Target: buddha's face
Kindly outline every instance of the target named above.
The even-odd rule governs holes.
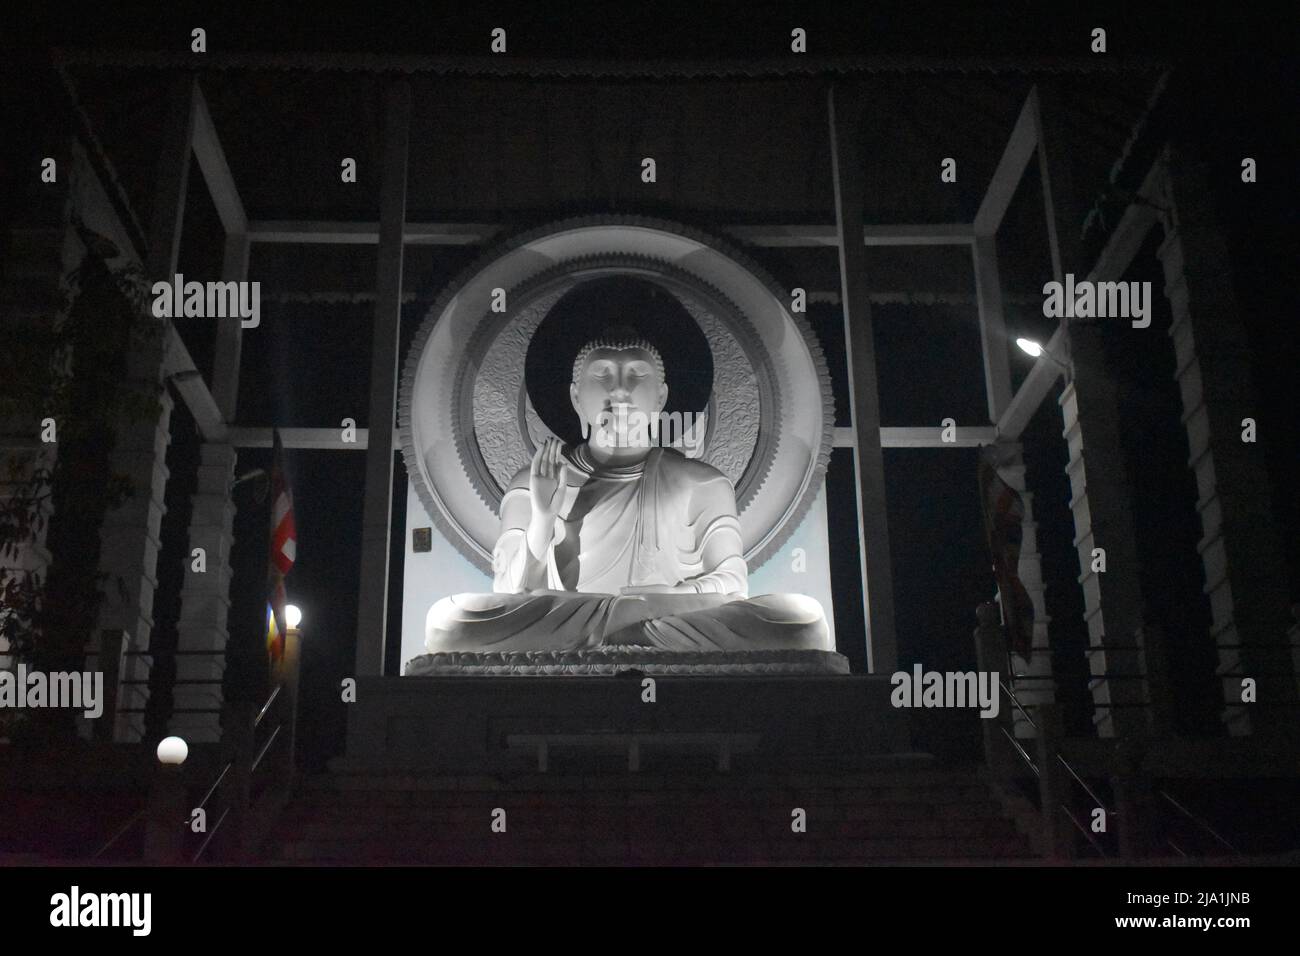
[[[571,386],[571,399],[574,409],[588,428],[594,441],[623,447],[648,445],[651,426],[666,403],[667,390],[652,355],[643,348],[614,349],[597,347],[587,358],[576,381]]]

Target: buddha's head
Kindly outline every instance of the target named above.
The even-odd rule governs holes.
[[[570,395],[572,404],[582,423],[584,437],[606,447],[648,447],[656,437],[659,414],[664,408],[668,394],[662,358],[654,346],[631,330],[614,330],[609,334],[589,341],[579,352],[574,364]]]

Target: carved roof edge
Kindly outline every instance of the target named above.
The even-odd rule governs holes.
[[[1155,57],[1088,56],[986,57],[943,57],[912,55],[818,57],[799,55],[749,60],[627,61],[570,59],[531,59],[504,56],[456,56],[353,53],[227,53],[196,54],[178,52],[57,48],[51,54],[58,65],[153,69],[249,70],[392,73],[481,76],[571,78],[753,78],[795,76],[848,75],[862,73],[1096,73],[1147,72],[1169,68],[1169,61]]]

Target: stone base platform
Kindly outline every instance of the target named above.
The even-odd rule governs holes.
[[[643,665],[611,677],[589,673],[582,676],[413,676],[358,679],[356,702],[348,704],[347,752],[330,766],[342,772],[429,770],[457,773],[535,772],[536,755],[509,744],[523,735],[587,736],[597,740],[612,735],[649,735],[660,741],[679,735],[744,735],[755,743],[734,757],[738,769],[852,762],[861,758],[908,753],[912,747],[907,715],[890,704],[891,685],[887,676],[830,675],[790,676],[649,673]],[[689,756],[646,753],[645,770],[654,771],[656,761],[686,760]],[[648,676],[654,678],[653,701],[643,683]]]
[[[814,650],[685,652],[642,647],[604,647],[583,651],[546,651],[511,653],[441,653],[420,655],[408,662],[404,669],[405,676],[481,675],[485,676],[590,675],[613,675],[633,671],[648,675],[711,675],[752,676],[849,674],[849,661],[838,653]]]

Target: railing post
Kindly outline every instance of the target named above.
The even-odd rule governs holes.
[[[254,758],[254,725],[256,718],[255,706],[250,700],[227,701],[223,715],[224,760],[230,763],[230,774],[226,791],[229,808],[230,839],[225,842],[226,851],[237,861],[245,860],[250,822],[249,813],[252,762]]]
[[[1116,765],[1111,780],[1116,807],[1118,840],[1120,855],[1125,858],[1141,858],[1153,855],[1155,843],[1154,838],[1154,794],[1151,780],[1143,768],[1145,749],[1140,741],[1129,739],[1120,742],[1116,750]]]
[[[145,836],[144,859],[147,864],[174,864],[182,861],[185,829],[184,824],[187,813],[181,765],[159,763],[155,769],[149,794]]]
[[[1035,714],[1038,730],[1036,759],[1040,770],[1039,782],[1042,817],[1042,845],[1045,855],[1051,859],[1065,859],[1072,856],[1073,838],[1067,827],[1069,823],[1061,807],[1065,804],[1069,785],[1067,772],[1058,758],[1061,740],[1064,735],[1062,716],[1055,702],[1043,702],[1036,707]]]
[[[1005,728],[1009,734],[1014,726],[1013,704],[1009,701],[1002,701],[997,718],[981,719],[982,738],[988,770],[994,781],[1001,783],[1011,780],[1016,770],[1016,759],[1010,743],[1004,739],[1000,728]],[[996,604],[990,602],[979,605],[976,610],[978,625],[974,633],[976,645],[977,668],[982,672],[1001,674],[1008,658],[1005,638],[1000,623],[1000,613]],[[1001,696],[1001,689],[996,692]]]

